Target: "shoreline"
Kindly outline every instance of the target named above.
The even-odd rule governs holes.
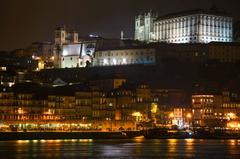
[[[240,135],[232,135],[224,136],[220,135],[202,136],[188,136],[190,137],[182,136],[144,136],[140,131],[134,132],[135,131],[132,131],[128,132],[0,132],[0,141],[22,140],[51,140],[72,139],[133,139],[137,137],[141,137],[145,139],[195,139],[216,140],[223,140],[240,139]]]
[[[36,140],[47,139],[51,140],[64,139],[128,139],[143,135],[139,132],[0,132],[0,141],[13,140]]]

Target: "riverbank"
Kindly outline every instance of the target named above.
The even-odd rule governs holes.
[[[147,139],[240,139],[240,134],[230,134],[226,135],[220,134],[213,134],[203,135],[198,134],[198,135],[194,134],[190,135],[185,133],[186,134],[167,134],[149,133],[147,134],[141,131],[135,131],[115,132],[103,132],[100,131],[96,132],[0,132],[0,141],[13,140],[40,140],[45,139],[45,140],[66,139],[129,139],[137,137],[142,136]]]
[[[0,132],[0,140],[32,140],[51,139],[127,139],[139,136],[143,135],[142,134],[140,131],[136,131],[116,132],[103,132],[99,131],[97,132]]]

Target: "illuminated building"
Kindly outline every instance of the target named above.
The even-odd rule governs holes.
[[[192,95],[192,101],[193,117],[193,121],[195,125],[199,125],[202,126],[207,124],[206,121],[209,120],[214,119],[217,117],[213,115],[220,110],[221,110],[222,102],[222,96],[220,95],[210,94],[206,94],[198,94]]]
[[[66,44],[62,45],[61,57],[60,64],[61,67],[59,68],[73,68],[82,67],[86,67],[88,62],[90,64],[92,61],[94,50],[95,52],[96,41],[84,41],[82,42],[70,44]]]
[[[79,37],[77,32],[73,31],[74,32],[69,32],[63,27],[58,27],[55,31],[55,40],[53,52],[54,56],[53,55],[55,69],[56,68],[69,68],[86,67],[90,66],[93,61],[94,55],[95,50],[106,48],[118,47],[124,43],[121,40],[117,39],[104,39],[98,36],[93,35],[89,35],[89,37]]]
[[[154,23],[157,18],[157,15],[150,11],[149,13],[141,14],[135,17],[135,40],[144,41],[152,41],[152,39],[154,31]]]
[[[226,96],[226,91],[223,91],[223,95],[204,94],[192,95],[192,111],[194,124],[201,126],[218,127],[227,127],[226,122],[234,120],[238,118],[237,113],[238,115],[240,110],[240,106],[239,102],[232,100],[227,99]]]
[[[80,63],[80,58],[81,44],[66,44],[68,45],[64,45],[62,46],[61,63],[61,68],[75,68],[80,66],[79,63],[80,65],[79,61]]]
[[[159,42],[178,43],[208,43],[212,41],[225,42],[232,42],[233,34],[233,19],[225,14],[218,11],[212,11],[214,10],[206,11],[200,9],[196,9],[198,10],[193,10],[176,13],[170,14],[163,16],[158,17],[154,13],[150,12],[146,14],[137,16],[135,19],[135,39],[137,40],[150,42],[151,41]]]
[[[92,115],[92,91],[89,89],[84,89],[82,90],[80,92],[80,90],[75,93],[76,105],[75,103],[76,109],[76,111],[79,119],[80,118],[81,120],[81,117],[83,121],[91,119]]]
[[[156,60],[155,59],[155,49],[151,48],[141,48],[135,47],[137,48],[130,48],[116,49],[97,51],[95,52],[95,56],[93,64],[93,66],[108,66],[121,65],[140,64],[155,64]]]
[[[191,109],[188,108],[188,109],[183,106],[179,107],[181,106],[176,107],[178,106],[171,106],[173,107],[173,111],[174,112],[170,113],[170,118],[172,118],[172,125],[174,125],[178,126],[179,129],[188,127],[188,129],[191,125],[192,121]]]
[[[96,79],[92,82],[85,84],[69,84],[57,79],[53,86],[45,86],[33,83],[16,83],[12,88],[0,87],[0,120],[5,126],[14,125],[20,130],[27,128],[29,130],[40,130],[45,129],[50,130],[59,130],[63,131],[88,129],[107,130],[129,130],[138,129],[156,126],[165,127],[173,127],[184,128],[204,126],[213,127],[224,127],[228,123],[229,128],[239,126],[233,123],[239,118],[240,109],[239,94],[233,91],[224,90],[223,94],[203,93],[197,93],[192,95],[192,107],[190,107],[189,98],[184,90],[176,89],[153,89],[145,84],[137,84],[129,83],[126,79],[117,77],[106,79]]]
[[[74,44],[79,43],[78,34],[77,32],[73,31],[68,31],[64,28],[66,27],[57,27],[55,31],[54,48],[53,52],[54,56],[54,67],[57,68],[61,68],[61,64],[63,48],[63,45]],[[75,51],[74,54],[76,54]]]

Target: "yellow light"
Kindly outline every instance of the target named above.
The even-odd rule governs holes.
[[[24,112],[22,108],[18,108],[18,114],[24,114]]]
[[[144,140],[144,136],[137,136],[139,137],[135,137],[134,140],[137,142],[142,142]]]
[[[151,106],[151,113],[157,113],[157,104],[156,103],[152,103]]]
[[[173,112],[169,114],[169,117],[171,118],[175,117],[174,116]]]
[[[227,122],[227,127],[233,129],[240,129],[240,123],[238,122],[229,122],[228,124]]]
[[[229,119],[235,119],[236,117],[237,116],[233,113],[228,113],[227,116]]]
[[[192,116],[189,112],[187,115],[187,118],[191,118]]]
[[[134,116],[139,117],[143,115],[139,112],[135,112],[131,114],[133,115],[131,116]]]

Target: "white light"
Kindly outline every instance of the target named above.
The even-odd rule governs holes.
[[[104,65],[107,65],[108,64],[108,60],[106,59],[104,59],[103,62]]]
[[[125,58],[123,58],[123,64],[126,64],[127,63]]]
[[[63,56],[64,56],[68,55],[68,51],[67,50],[63,50]]]
[[[113,64],[116,65],[117,63],[116,59],[113,59]]]

